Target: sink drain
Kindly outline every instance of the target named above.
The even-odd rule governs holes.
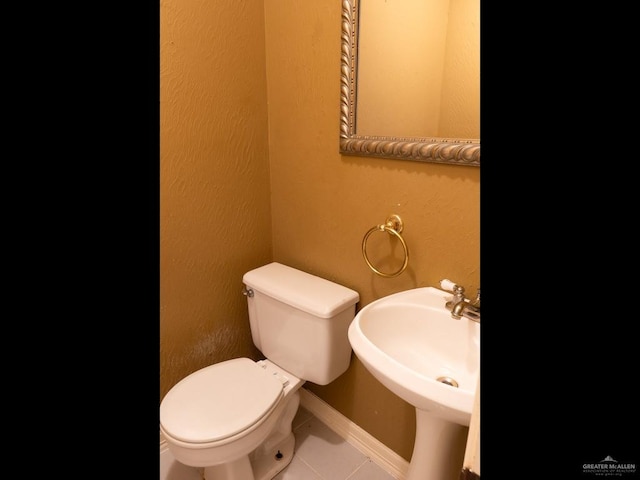
[[[437,381],[454,387],[458,387],[459,386],[457,382],[457,381],[450,377],[446,376],[442,376],[437,378]]]

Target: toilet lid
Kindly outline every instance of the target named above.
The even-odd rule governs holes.
[[[170,390],[161,402],[160,411],[160,423],[167,433],[177,439],[191,443],[204,443],[216,441],[232,436],[247,429],[272,410],[283,395],[283,383],[269,374],[249,358],[237,358],[209,366],[195,372],[183,379]]]

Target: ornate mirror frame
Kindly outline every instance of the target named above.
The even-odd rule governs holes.
[[[356,78],[357,66],[358,30],[358,4],[360,0],[342,0],[341,70],[340,142],[340,153],[344,155],[379,157],[468,166],[480,166],[480,139],[423,138],[419,137],[398,137],[359,135],[355,133],[355,119],[357,95]]]

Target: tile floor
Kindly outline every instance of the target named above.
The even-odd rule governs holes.
[[[293,422],[294,433],[296,440],[294,457],[289,465],[274,478],[274,480],[396,480],[396,479],[343,439],[304,408],[300,407]],[[160,480],[202,480],[197,469],[185,466],[174,460],[169,451],[165,450],[160,455]]]

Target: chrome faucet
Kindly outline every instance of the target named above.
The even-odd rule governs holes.
[[[467,318],[475,322],[480,323],[480,288],[478,288],[476,299],[472,301],[464,297],[465,288],[462,287],[447,279],[443,279],[440,283],[442,289],[453,292],[453,296],[451,300],[446,302],[445,307],[451,311],[451,317],[455,319]]]

